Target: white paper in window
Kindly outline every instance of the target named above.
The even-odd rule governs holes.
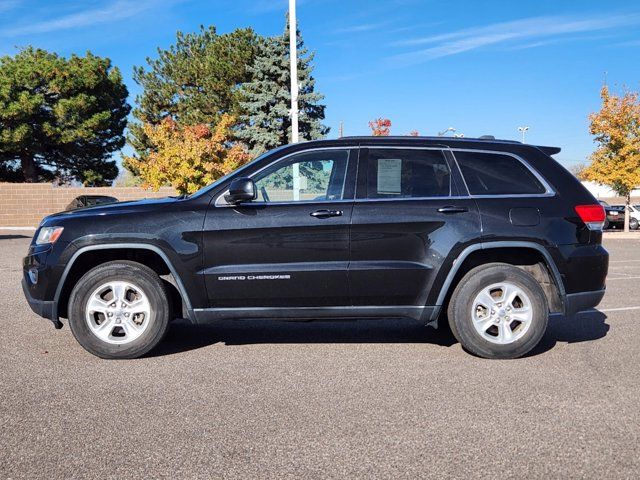
[[[402,159],[378,159],[377,180],[377,192],[380,194],[401,194],[401,179]]]

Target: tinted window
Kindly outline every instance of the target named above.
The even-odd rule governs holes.
[[[340,200],[344,198],[345,180],[347,170],[348,150],[327,150],[302,153],[287,158],[258,173],[254,178],[258,192],[258,200],[271,203],[301,201],[313,201]]]
[[[370,149],[368,157],[368,198],[404,198],[449,196],[451,187],[451,177],[449,168],[442,152],[437,150],[401,149]]]
[[[545,188],[529,169],[516,158],[501,154],[474,152],[461,152],[454,152],[471,195],[478,195],[533,194],[545,193]]]

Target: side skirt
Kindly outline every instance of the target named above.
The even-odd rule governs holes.
[[[331,307],[263,307],[237,308],[218,308],[194,309],[194,316],[197,324],[220,320],[239,319],[291,320],[348,319],[372,319],[409,318],[431,324],[436,320],[439,308],[434,306],[419,307],[415,306],[333,306]]]

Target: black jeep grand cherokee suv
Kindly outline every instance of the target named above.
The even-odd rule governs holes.
[[[24,260],[24,292],[33,311],[61,326],[59,317],[68,318],[73,334],[87,351],[104,358],[133,358],[145,354],[161,341],[174,317],[186,317],[195,323],[224,318],[318,319],[323,318],[410,318],[433,325],[447,320],[455,336],[469,352],[488,358],[514,358],[529,352],[544,335],[550,313],[571,314],[598,305],[604,294],[609,255],[601,245],[604,210],[587,190],[566,170],[550,157],[560,149],[483,139],[364,137],[310,142],[277,148],[191,196],[112,204],[52,215],[43,219]]]

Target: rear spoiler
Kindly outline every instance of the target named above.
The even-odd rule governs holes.
[[[560,147],[542,146],[537,146],[537,148],[541,150],[544,153],[548,155],[554,155],[560,152],[561,148]]]

